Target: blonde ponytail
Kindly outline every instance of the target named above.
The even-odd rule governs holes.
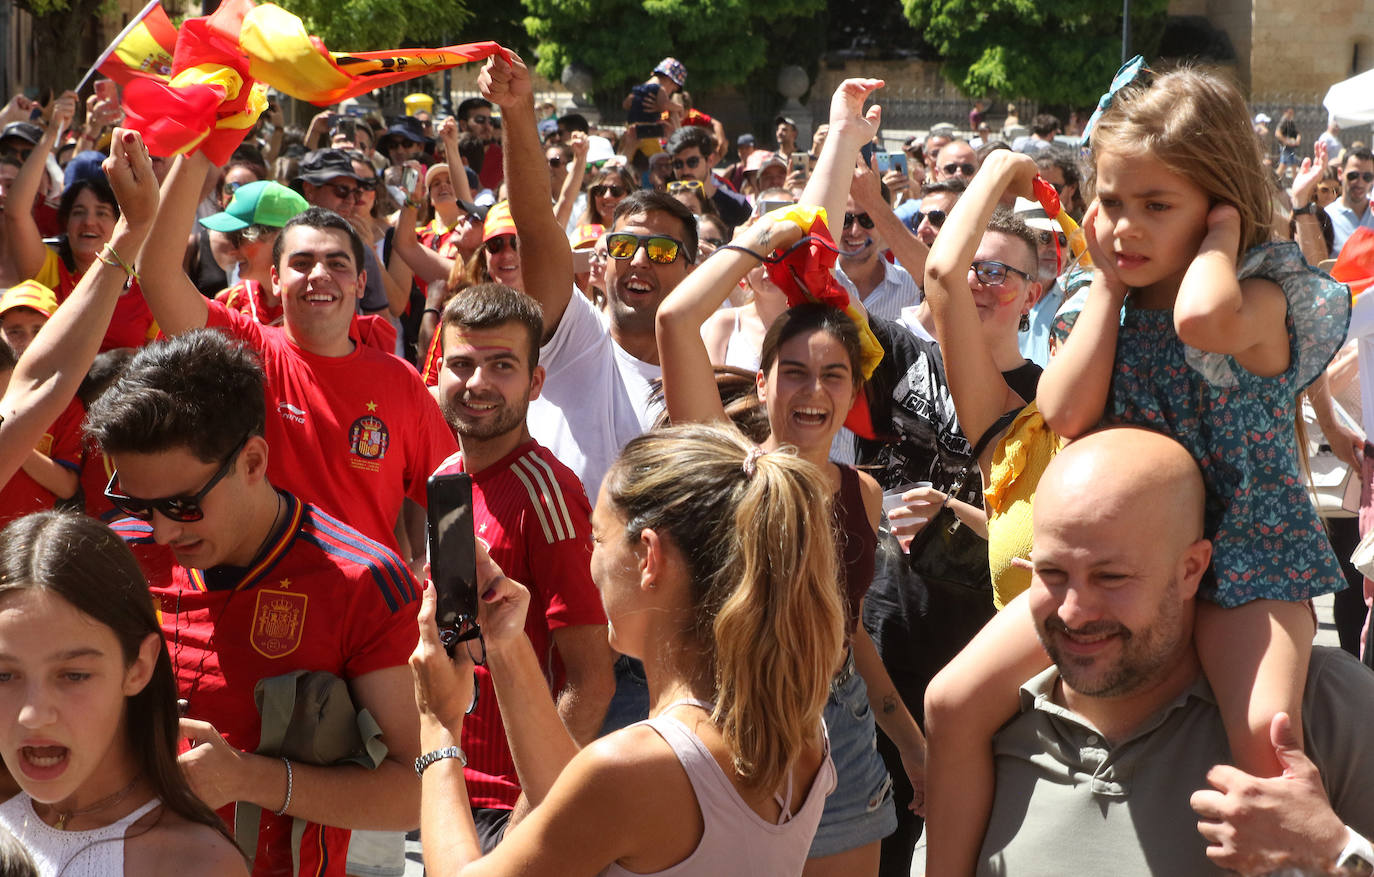
[[[696,610],[692,632],[711,659],[716,691],[713,719],[733,753],[735,770],[748,787],[778,789],[807,743],[814,743],[833,674],[843,655],[844,617],[831,512],[831,486],[819,468],[789,453],[761,454],[734,429],[696,424],[648,433],[630,442],[605,480],[606,498],[627,519],[627,538],[634,539],[647,527],[670,538],[686,560]]]

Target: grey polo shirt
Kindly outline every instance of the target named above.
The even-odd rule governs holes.
[[[1110,743],[1084,719],[1052,701],[1059,673],[1053,667],[1021,687],[1022,712],[995,737],[996,796],[977,871],[978,875],[1032,875],[1110,874],[1116,877],[1159,875],[1217,875],[1225,873],[1209,863],[1189,800],[1194,791],[1209,787],[1204,776],[1213,765],[1229,761],[1229,748],[1213,695],[1203,678],[1141,726],[1129,739]],[[1304,732],[1308,753],[1321,772],[1327,793],[1339,818],[1366,837],[1374,836],[1374,746],[1369,745],[1374,716],[1374,673],[1338,649],[1315,648],[1304,698]]]

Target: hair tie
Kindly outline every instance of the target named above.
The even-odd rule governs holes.
[[[752,478],[757,470],[757,461],[761,457],[768,453],[758,446],[753,446],[747,454],[743,462],[742,467],[743,471],[747,478]]]

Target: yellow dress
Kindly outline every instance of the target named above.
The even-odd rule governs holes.
[[[988,521],[990,570],[994,592],[994,604],[999,610],[1030,586],[1030,571],[1013,563],[1014,558],[1029,559],[1032,542],[1032,500],[1042,473],[1065,442],[1047,427],[1036,405],[1033,401],[1020,412],[995,450],[984,495]]]

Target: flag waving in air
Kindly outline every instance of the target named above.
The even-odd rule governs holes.
[[[265,90],[267,86],[323,107],[377,88],[506,52],[492,41],[433,49],[405,49],[343,53],[330,52],[318,38],[309,34],[300,18],[271,3],[258,5],[251,0],[227,0],[212,15],[185,20],[178,35],[169,82],[138,80],[125,89],[124,105],[130,126],[140,131],[153,154],[172,155],[200,149],[221,165],[243,139],[265,106]]]
[[[133,19],[102,54],[93,67],[105,76],[125,86],[135,78],[150,77],[167,80],[171,75],[177,32],[158,0],[151,0]]]

